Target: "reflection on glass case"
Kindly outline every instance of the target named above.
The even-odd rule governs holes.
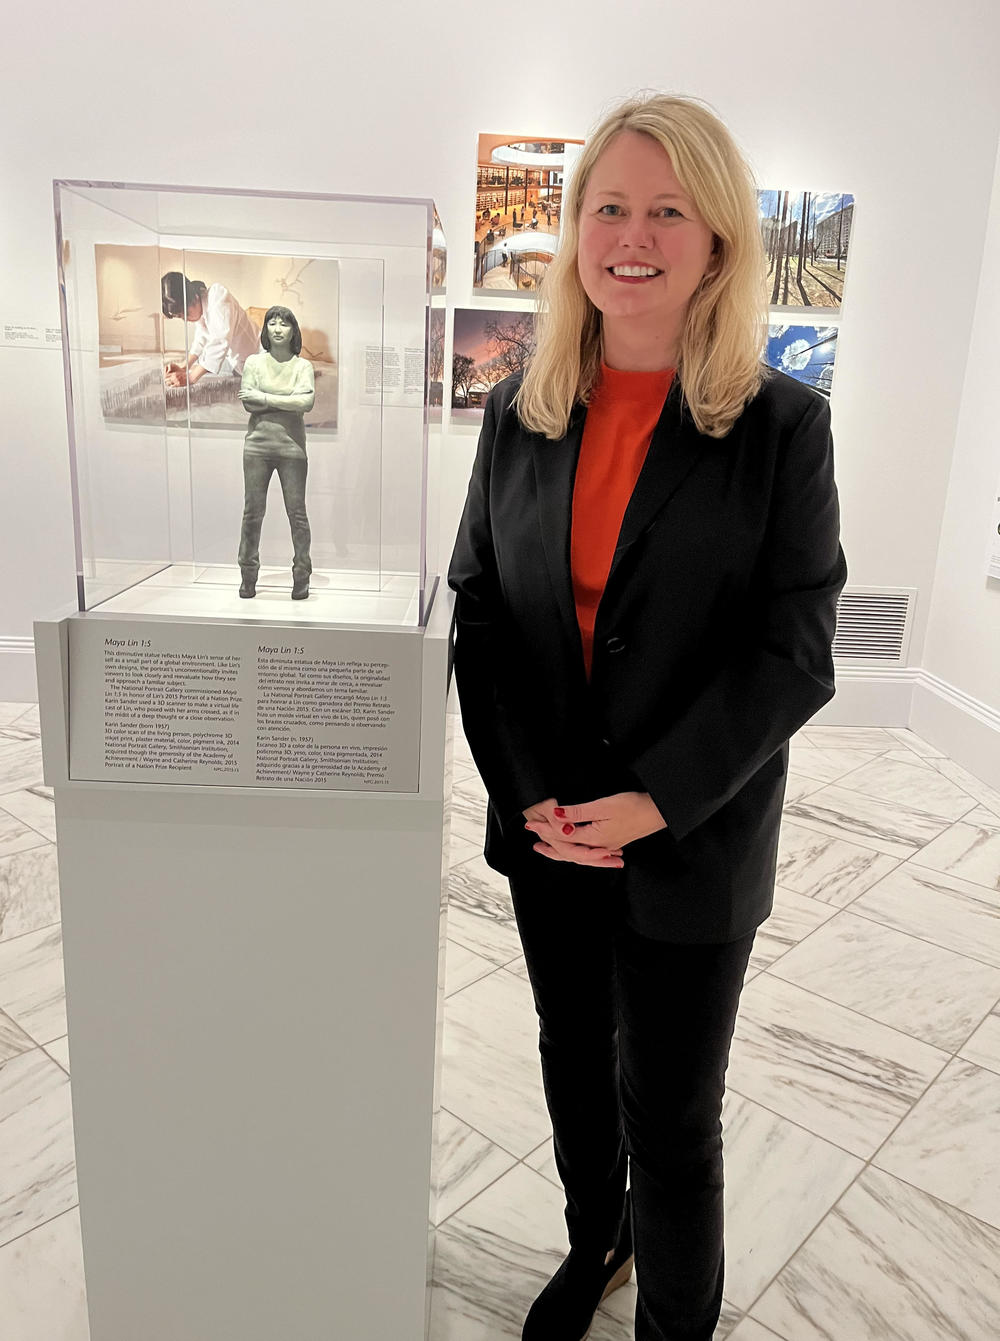
[[[423,625],[431,594],[426,561],[426,479],[429,422],[440,415],[440,318],[444,309],[445,242],[432,201],[56,181],[55,200],[80,609],[130,614]]]

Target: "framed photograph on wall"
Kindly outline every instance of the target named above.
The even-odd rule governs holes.
[[[848,194],[760,190],[758,194],[760,224],[768,266],[769,301],[771,308],[808,307],[836,313],[841,308],[854,212],[854,196]]]
[[[453,422],[481,423],[486,399],[491,389],[507,376],[523,371],[534,344],[534,312],[525,311],[457,308],[454,314],[451,417]]]
[[[476,216],[475,220],[473,289],[534,294],[558,244],[564,187],[582,148],[583,141],[544,136],[481,134],[478,141]]]
[[[839,328],[833,324],[827,326],[773,323],[769,325],[764,359],[768,366],[781,371],[829,396],[831,392]]]

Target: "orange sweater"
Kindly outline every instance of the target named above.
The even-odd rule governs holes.
[[[571,542],[571,568],[577,616],[581,632],[587,677],[591,670],[595,619],[628,503],[638,479],[654,430],[673,379],[674,371],[638,372],[617,371],[602,363],[601,376],[588,408],[574,485]]]

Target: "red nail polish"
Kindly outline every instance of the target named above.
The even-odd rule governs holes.
[[[562,828],[562,832],[566,835],[572,834],[574,830],[574,826],[570,823],[565,823]]]
[[[556,817],[561,819],[565,817],[565,809],[558,806],[554,808],[554,813]]]

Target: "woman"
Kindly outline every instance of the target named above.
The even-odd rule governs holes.
[[[564,203],[562,245],[545,278],[536,352],[525,374],[498,384],[490,397],[449,578],[457,594],[456,674],[467,738],[489,793],[486,860],[508,877],[540,1025],[542,1071],[558,1170],[565,1189],[570,1254],[530,1307],[524,1341],[581,1341],[603,1296],[637,1273],[637,1341],[708,1341],[719,1318],[723,1284],[723,1177],[720,1115],[730,1040],[755,928],[770,914],[789,737],[834,694],[831,644],[837,596],[845,581],[827,404],[817,393],[759,363],[766,326],[763,256],[752,175],[723,124],[695,100],[659,96],[629,102],[606,118],[586,145]]]
[[[259,567],[259,542],[271,473],[277,470],[293,541],[292,600],[306,599],[309,594],[311,534],[305,507],[307,464],[304,414],[312,409],[315,400],[313,364],[300,356],[302,337],[296,317],[288,307],[272,306],[266,313],[260,339],[264,352],[246,358],[239,397],[250,418],[243,454],[245,502],[238,559],[242,575],[239,597],[254,598]]]
[[[197,327],[185,363],[168,362],[165,366],[165,383],[170,386],[194,385],[208,374],[226,373],[238,376],[242,374],[246,358],[256,353],[259,347],[258,331],[236,298],[222,285],[215,283],[210,286],[199,280],[189,280],[182,272],[172,271],[161,276],[161,309],[166,318],[184,317]]]

